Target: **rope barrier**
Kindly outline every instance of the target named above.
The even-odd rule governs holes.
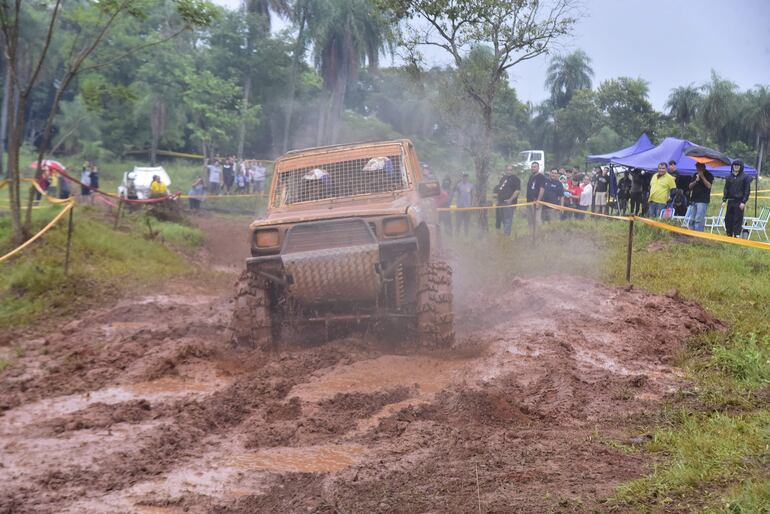
[[[4,262],[20,252],[37,240],[54,227],[76,204],[74,198],[67,199],[67,204],[44,228],[22,244],[13,250],[0,257],[0,263]]]
[[[620,216],[598,213],[576,209],[541,201],[536,201],[527,203],[501,206],[493,206],[458,208],[439,208],[438,211],[443,212],[451,212],[496,209],[510,207],[519,207],[537,204],[556,210],[573,213],[629,222],[636,221],[664,230],[692,237],[742,246],[765,250],[770,250],[770,244],[704,232],[696,231],[663,223],[646,218],[635,216]]]

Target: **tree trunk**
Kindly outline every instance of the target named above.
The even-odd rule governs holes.
[[[757,171],[757,177],[761,176],[761,172],[763,159],[764,155],[765,142],[764,140],[760,140],[757,165],[756,167]]]
[[[298,70],[302,55],[304,54],[304,32],[306,20],[306,10],[303,8],[300,15],[298,34],[293,54],[293,58],[290,72],[288,88],[288,101],[285,115],[285,119],[283,139],[281,148],[283,153],[287,152],[289,148],[289,138],[291,126],[291,120],[293,115],[294,99],[296,91],[296,85]]]
[[[8,170],[9,184],[8,184],[10,200],[12,232],[12,239],[14,243],[19,244],[23,243],[28,237],[28,231],[22,223],[21,215],[20,170],[20,157],[19,153],[22,142],[24,127],[23,111],[25,107],[23,99],[19,98],[19,100],[12,112],[12,120],[8,148]],[[10,92],[16,98],[15,91]],[[16,88],[10,87],[13,91]]]
[[[7,171],[4,167],[4,154],[6,146],[6,142],[8,119],[9,109],[11,104],[10,85],[10,72],[6,69],[4,74],[3,95],[3,101],[2,110],[0,113],[0,176],[7,176]]]
[[[340,125],[342,114],[344,110],[344,102],[349,76],[347,62],[340,67],[333,90],[330,105],[330,111],[328,119],[328,136],[327,143],[335,144],[338,143]]]
[[[243,157],[246,128],[246,120],[244,116],[241,116],[239,131],[237,150],[237,157],[240,162]],[[250,101],[252,85],[252,80],[251,73],[248,72],[245,79],[243,95],[243,107],[244,113],[248,108]]]
[[[487,196],[489,168],[493,135],[493,111],[491,105],[482,107],[483,121],[483,135],[480,149],[477,155],[474,159],[474,163],[476,170],[476,193],[478,205],[485,205],[487,200]]]

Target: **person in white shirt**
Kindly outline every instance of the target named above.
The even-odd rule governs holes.
[[[587,175],[583,177],[582,184],[582,191],[580,195],[578,209],[584,211],[590,210],[592,202],[593,194],[593,187],[591,183],[590,177]],[[580,214],[575,217],[579,219],[584,218],[585,214]]]
[[[255,161],[252,168],[252,172],[254,179],[254,193],[262,193],[263,189],[263,185],[266,175],[266,168],[257,161]]]

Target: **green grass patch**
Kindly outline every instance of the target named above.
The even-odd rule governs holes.
[[[658,429],[648,447],[649,451],[668,455],[666,463],[649,476],[631,482],[619,488],[616,499],[620,503],[633,506],[677,504],[682,498],[698,496],[702,499],[705,492],[712,488],[720,490],[724,484],[738,483],[750,477],[759,481],[757,487],[762,488],[767,484],[761,478],[763,460],[767,458],[770,439],[770,412],[765,410],[755,412],[733,415],[719,413],[699,414],[681,411],[672,426]]]
[[[1,373],[10,365],[10,361],[4,358],[0,358],[0,373]]]
[[[169,278],[183,275],[192,271],[189,261],[174,249],[190,249],[201,244],[204,235],[197,229],[168,222],[154,222],[163,238],[147,239],[146,230],[138,221],[122,225],[120,232],[112,229],[112,219],[105,219],[104,211],[88,206],[76,206],[75,211],[69,275],[64,273],[67,225],[66,218],[40,240],[11,261],[3,264],[3,272],[0,276],[0,330],[46,321],[54,314],[65,315],[76,311],[118,291],[122,293],[150,285]],[[35,231],[53,217],[59,208],[52,207],[34,211]],[[4,241],[4,250],[10,249],[10,219],[4,215],[0,220],[0,241]]]

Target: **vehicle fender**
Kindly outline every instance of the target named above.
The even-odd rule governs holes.
[[[410,205],[406,212],[410,222],[415,229],[415,233],[418,239],[419,252],[422,259],[426,260],[441,248],[440,235],[436,208],[432,199],[424,199],[421,202]]]

